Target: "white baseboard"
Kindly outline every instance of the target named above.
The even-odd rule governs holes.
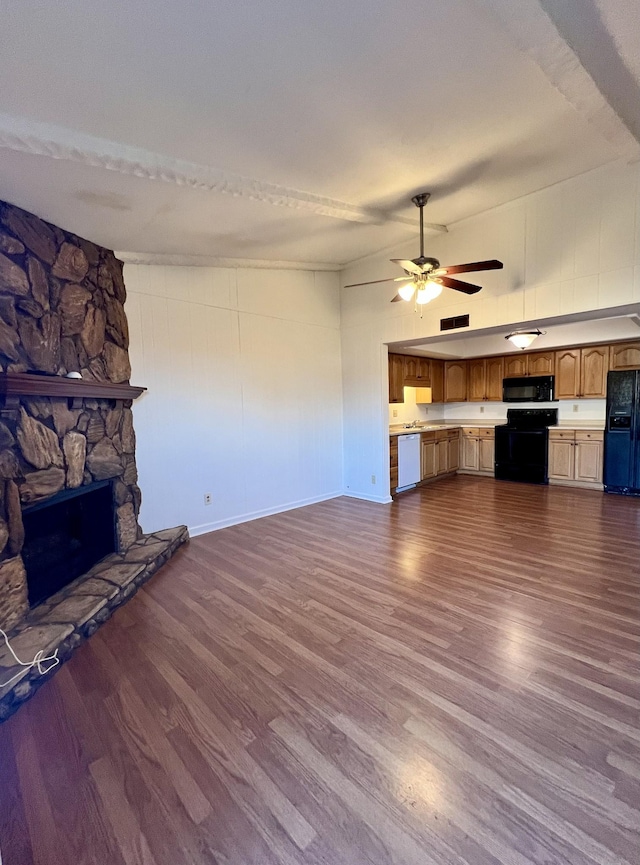
[[[310,498],[249,513],[210,523],[188,527],[190,537],[194,537],[235,525],[247,522],[267,516],[273,515],[339,497],[344,494],[338,490],[337,492],[332,493]]]
[[[389,495],[384,496],[380,495],[379,496],[368,494],[355,492],[350,490],[346,490],[341,494],[345,496],[361,500],[384,504],[393,503],[393,498]]]

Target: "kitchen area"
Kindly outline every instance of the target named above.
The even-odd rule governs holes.
[[[391,496],[397,496],[456,473],[508,481],[559,485],[640,495],[640,339],[628,339],[514,352],[444,359],[433,353],[410,354],[389,348],[389,443]]]

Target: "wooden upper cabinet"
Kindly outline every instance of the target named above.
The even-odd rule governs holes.
[[[609,363],[609,345],[588,347],[581,349],[581,364],[579,397],[587,398],[606,398],[607,378]]]
[[[431,359],[424,357],[417,357],[404,355],[404,381],[406,385],[415,386],[423,386],[427,387],[431,385]]]
[[[521,377],[527,375],[527,358],[526,354],[522,353],[518,355],[509,355],[504,357],[504,377]]]
[[[513,377],[534,376],[553,375],[555,371],[555,351],[523,352],[521,354],[515,355],[508,355],[504,357],[504,377]]]
[[[468,361],[467,366],[467,397],[469,401],[484,401],[486,397],[486,360],[481,358]]]
[[[446,361],[444,365],[444,402],[462,402],[467,400],[467,361]]]
[[[502,380],[504,376],[504,359],[501,357],[480,358],[467,361],[467,367],[468,401],[502,400]]]
[[[404,403],[404,373],[405,369],[404,362],[404,355],[389,354],[388,359],[389,385],[389,403]]]
[[[585,346],[549,351],[522,352],[511,355],[474,358],[467,360],[442,361],[434,358],[389,354],[389,402],[404,403],[404,385],[431,388],[432,403],[494,400],[502,401],[502,379],[514,377],[555,375],[555,399],[605,398],[608,370],[640,369],[640,340],[608,345]]]
[[[555,371],[555,351],[542,351],[538,352],[531,352],[526,355],[527,363],[527,375],[532,376],[536,376],[553,375]]]
[[[581,348],[560,350],[556,352],[555,395],[557,399],[594,398],[602,398],[606,397],[607,374],[609,365],[609,347],[604,345]]]
[[[485,395],[487,400],[494,401],[501,401],[503,394],[504,362],[504,357],[491,357],[486,359],[486,382]]]
[[[631,342],[616,344],[610,346],[610,353],[609,368],[612,370],[624,370],[640,368],[640,341]]]
[[[581,349],[568,349],[556,351],[555,383],[555,397],[559,399],[576,398],[580,391],[580,367]]]
[[[431,359],[431,377],[432,403],[440,403],[444,402],[444,362],[440,360]]]

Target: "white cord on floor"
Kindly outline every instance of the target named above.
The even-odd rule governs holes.
[[[30,668],[37,666],[39,674],[44,675],[61,662],[58,656],[58,649],[55,649],[52,655],[44,656],[44,650],[39,650],[36,654],[31,662],[24,662],[19,659],[9,642],[7,634],[0,627],[0,633],[4,639],[8,648],[16,662],[20,666]],[[0,687],[4,687],[24,674],[20,671],[5,682],[0,683]],[[48,666],[44,666],[47,662],[51,662]],[[2,865],[2,861],[0,857],[0,865]]]

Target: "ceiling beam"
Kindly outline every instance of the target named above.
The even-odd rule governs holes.
[[[640,121],[637,108],[639,96],[637,86],[620,57],[612,38],[601,19],[593,0],[512,0],[476,0],[514,40],[517,46],[533,60],[550,82],[585,120],[597,130],[621,158],[635,159],[640,152]]]
[[[116,257],[126,264],[192,267],[213,267],[235,269],[301,270],[306,271],[339,272],[344,265],[321,262],[252,259],[219,257],[200,255],[153,253],[139,253],[123,251],[115,251]]]
[[[417,219],[388,213],[321,196],[311,193],[231,173],[212,167],[174,158],[144,149],[89,135],[62,127],[0,113],[0,147],[23,153],[70,161],[131,176],[189,187],[207,192],[220,193],[345,221],[372,224],[398,223],[416,228]],[[446,226],[426,222],[425,229],[435,232],[446,232]]]

